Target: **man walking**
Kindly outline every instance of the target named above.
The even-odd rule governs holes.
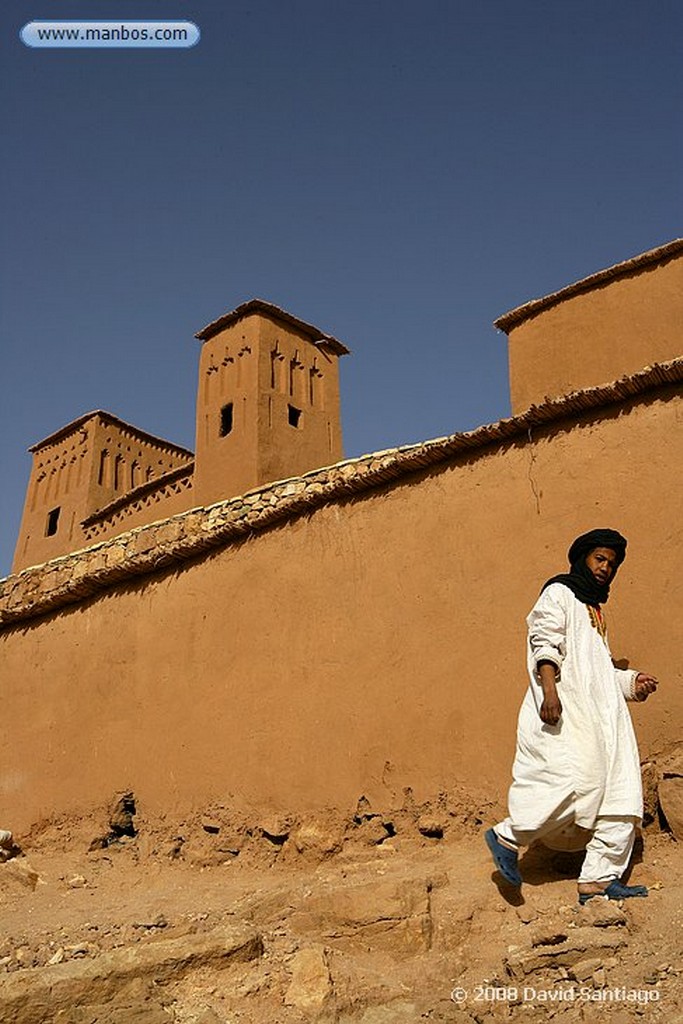
[[[642,789],[638,748],[626,700],[644,701],[657,687],[657,679],[646,673],[615,668],[609,650],[603,609],[614,576],[625,557],[627,542],[618,532],[601,528],[578,537],[569,550],[570,571],[547,580],[538,600],[527,619],[529,687],[520,711],[508,817],[487,832],[485,838],[500,873],[514,887],[523,884],[518,865],[519,849],[575,824],[591,833],[577,887],[581,904],[597,894],[616,899],[648,895],[645,886],[626,886],[620,880],[627,868],[633,848],[636,826],[642,818]]]

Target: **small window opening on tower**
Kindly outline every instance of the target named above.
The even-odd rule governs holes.
[[[301,417],[302,413],[300,409],[298,409],[290,404],[288,404],[288,421],[290,425],[296,428],[299,428],[301,424]]]
[[[228,403],[221,408],[220,419],[220,436],[223,437],[231,433],[233,426],[233,403]]]
[[[61,508],[57,507],[48,513],[46,529],[46,536],[54,536],[57,532]]]
[[[105,448],[100,455],[100,461],[98,477],[98,485],[105,485],[107,477],[107,473],[109,457],[109,453]]]

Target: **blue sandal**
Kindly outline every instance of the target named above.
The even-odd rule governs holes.
[[[517,888],[521,887],[523,881],[518,868],[518,857],[517,853],[503,845],[492,827],[485,834],[485,840],[491,852],[497,868],[505,880],[511,885]]]
[[[602,892],[596,893],[579,893],[579,903],[584,906],[588,901],[596,896],[606,897],[611,900],[616,900],[634,897],[648,897],[648,888],[642,885],[630,886],[624,885],[618,879],[614,879]]]

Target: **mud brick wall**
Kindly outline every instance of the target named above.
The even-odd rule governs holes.
[[[468,434],[347,461],[208,508],[190,510],[0,582],[0,665],[3,705],[0,781],[3,820],[18,830],[44,815],[86,809],[125,788],[157,813],[202,805],[233,792],[275,808],[352,807],[362,793],[377,804],[395,804],[406,785],[424,799],[456,783],[486,785],[503,797],[509,780],[517,710],[525,688],[525,618],[544,579],[563,568],[566,548],[575,535],[595,526],[615,526],[629,538],[629,552],[607,608],[613,654],[659,675],[663,683],[655,699],[632,710],[644,755],[679,736],[683,703],[680,662],[681,564],[673,495],[681,460],[679,363],[614,391],[596,390]]]

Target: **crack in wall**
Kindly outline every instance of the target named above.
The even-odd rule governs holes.
[[[536,486],[532,473],[536,459],[532,447],[529,448],[529,463],[528,474],[527,474],[531,489],[535,501],[537,514],[541,515],[540,500],[540,494]],[[533,446],[532,429],[530,426],[527,433],[530,444]]]

